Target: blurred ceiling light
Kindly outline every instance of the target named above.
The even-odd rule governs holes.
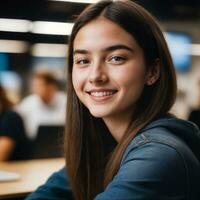
[[[0,40],[0,52],[5,53],[23,53],[27,52],[29,46],[27,42],[23,41],[15,40]]]
[[[41,34],[59,35],[69,35],[71,34],[72,26],[73,28],[73,23],[67,23],[57,22],[41,21],[37,21],[33,22],[33,23],[31,32]]]
[[[33,56],[40,57],[66,57],[67,53],[67,51],[68,45],[62,44],[55,44],[41,43],[37,43],[32,46],[31,53]]]
[[[29,31],[31,27],[31,21],[28,20],[16,19],[0,18],[0,31],[17,32],[29,32]]]
[[[191,47],[192,47],[191,50],[192,52],[190,53],[194,56],[200,56],[200,44],[192,44]]]
[[[99,1],[100,0],[51,0],[49,1],[54,1],[67,2],[80,3],[95,3]]]

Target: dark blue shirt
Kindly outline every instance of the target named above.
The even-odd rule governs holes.
[[[9,158],[9,160],[24,160],[30,158],[31,151],[30,147],[30,143],[26,136],[25,130],[24,126],[23,121],[19,114],[12,110],[8,110],[0,114],[0,136],[2,136],[10,138],[14,143],[14,149],[13,149]]]

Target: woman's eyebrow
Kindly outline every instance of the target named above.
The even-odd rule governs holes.
[[[78,49],[73,51],[73,55],[78,54],[88,54],[89,52],[89,51],[81,49]]]
[[[134,52],[135,51],[131,48],[125,45],[121,44],[117,44],[117,45],[110,46],[104,49],[103,51],[112,51],[120,49],[124,49],[130,51],[130,52]]]
[[[131,48],[125,45],[121,44],[116,44],[118,45],[115,45],[107,47],[101,51],[103,51],[108,52],[116,50],[123,49],[127,50],[131,52],[133,52],[135,51]],[[75,51],[74,49],[73,55],[78,54],[87,54],[90,52],[88,50],[80,49],[76,49]]]

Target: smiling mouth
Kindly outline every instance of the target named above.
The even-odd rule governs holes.
[[[107,100],[108,99],[112,97],[117,91],[118,90],[92,90],[87,92],[92,98],[93,99],[99,101]]]
[[[110,96],[116,93],[118,91],[103,91],[99,92],[89,92],[90,95],[96,97],[101,97]]]

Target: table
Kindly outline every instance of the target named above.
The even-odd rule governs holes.
[[[65,163],[63,158],[57,158],[53,159],[48,159],[34,160],[20,161],[0,162],[0,170],[6,170],[6,171],[19,173],[21,177],[19,180],[7,182],[0,182],[0,199],[12,198],[16,197],[25,196],[35,190],[39,185],[43,184],[52,173],[60,169],[64,166],[64,162]]]

